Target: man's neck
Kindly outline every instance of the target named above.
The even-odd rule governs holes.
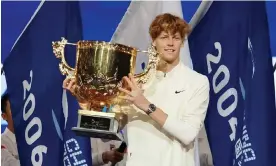
[[[179,58],[177,59],[173,62],[171,63],[165,62],[161,62],[162,64],[158,66],[157,70],[159,70],[165,73],[170,72],[173,68],[179,64],[180,59]]]

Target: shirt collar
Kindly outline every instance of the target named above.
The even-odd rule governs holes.
[[[181,62],[179,60],[179,62],[176,66],[172,68],[172,70],[166,73],[162,72],[164,71],[157,70],[156,72],[156,76],[157,78],[172,77],[178,70],[181,66]]]
[[[15,134],[11,132],[7,127],[4,132],[4,133],[12,142],[16,144],[16,139]]]

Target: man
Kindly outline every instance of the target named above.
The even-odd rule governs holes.
[[[152,39],[153,45],[160,54],[160,59],[164,65],[159,65],[157,74],[153,80],[144,91],[138,86],[132,74],[124,78],[131,90],[123,89],[119,89],[127,95],[122,98],[133,104],[134,108],[129,110],[129,122],[127,126],[128,149],[129,155],[127,161],[127,165],[132,166],[140,165],[147,166],[194,166],[194,141],[200,130],[203,124],[205,117],[209,101],[209,83],[207,77],[195,72],[184,65],[180,61],[180,49],[183,44],[185,37],[189,32],[189,27],[187,23],[179,17],[167,13],[157,16],[150,26],[150,35]]]
[[[141,88],[137,84],[133,75],[129,74],[129,77],[124,77],[124,81],[127,82],[129,89],[119,89],[127,95],[121,97],[131,104],[128,108],[124,107],[124,109],[128,109],[128,123],[125,127],[125,137],[127,137],[128,149],[128,153],[126,161],[126,166],[194,166],[194,141],[203,125],[209,101],[209,82],[207,77],[196,72],[185,66],[180,60],[179,54],[185,38],[189,31],[189,26],[184,20],[176,16],[166,13],[157,16],[153,21],[149,29],[152,40],[152,44],[160,54],[159,56],[161,60],[156,75],[153,75],[148,83]],[[73,87],[70,92],[75,92]]]
[[[16,140],[14,133],[13,121],[12,116],[10,105],[9,97],[7,93],[3,95],[3,96],[1,99],[1,106],[2,114],[2,118],[7,121],[8,125],[4,132],[1,136],[1,164],[4,166],[19,166],[20,164],[19,160],[18,155]]]

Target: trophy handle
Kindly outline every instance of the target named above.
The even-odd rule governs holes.
[[[69,43],[68,43],[66,39],[62,37],[61,39],[63,40],[59,41],[56,41],[52,42],[53,51],[56,57],[56,58],[61,59],[61,61],[59,65],[59,68],[62,74],[67,76],[68,77],[73,77],[75,74],[75,69],[69,66],[67,63],[65,59],[64,49],[66,44],[76,45],[77,44]]]
[[[159,58],[158,54],[160,54],[155,50],[154,46],[150,46],[147,51],[146,51],[137,50],[137,52],[149,53],[148,54],[149,58],[148,64],[142,73],[136,74],[135,73],[134,77],[138,83],[139,84],[145,84],[148,80],[150,78],[150,74],[149,73],[151,69],[155,70],[157,69],[158,61],[159,63]]]

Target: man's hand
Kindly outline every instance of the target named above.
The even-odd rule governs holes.
[[[75,96],[79,104],[82,109],[89,109],[90,103],[81,98],[78,94],[79,86],[77,86],[76,81],[74,78],[66,78],[63,82],[63,88],[68,90],[73,96]]]
[[[125,96],[120,96],[120,98],[124,99],[133,104],[140,109],[144,111],[147,111],[148,107],[150,103],[145,97],[143,94],[143,90],[140,88],[136,82],[135,77],[134,79],[133,75],[129,74],[129,77],[125,77],[123,78],[126,83],[127,83],[127,87],[131,88],[129,89],[119,88],[120,91],[125,93],[127,95]]]
[[[73,96],[74,95],[75,95],[77,87],[76,82],[74,78],[66,78],[63,82],[63,88],[69,90]]]
[[[124,155],[124,154],[119,152],[115,149],[112,149],[114,150],[104,152],[102,155],[103,162],[105,163],[112,162],[110,163],[115,163],[119,162],[123,159]]]

